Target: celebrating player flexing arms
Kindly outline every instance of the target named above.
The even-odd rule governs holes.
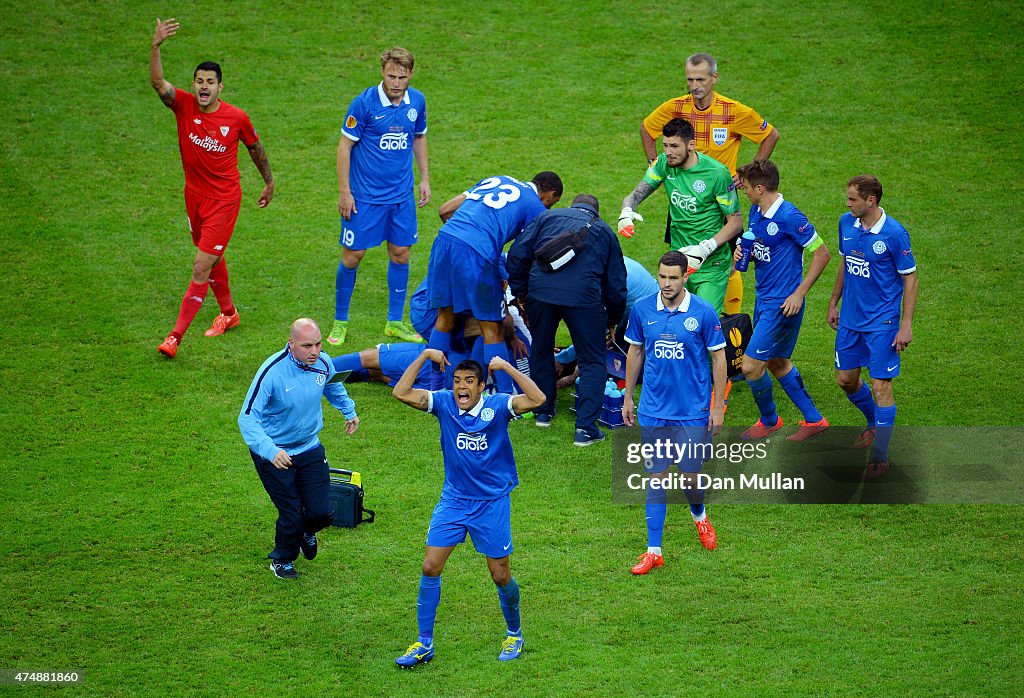
[[[743,371],[761,415],[759,420],[743,434],[744,439],[762,438],[784,426],[773,397],[771,375],[775,377],[804,417],[799,429],[788,440],[801,441],[827,429],[830,425],[818,410],[805,387],[801,374],[791,360],[799,333],[805,308],[804,299],[829,262],[829,252],[814,227],[800,210],[779,193],[779,171],[770,160],[756,160],[739,168],[738,173],[743,188],[752,205],[748,217],[748,229],[755,237],[751,260],[756,266],[756,297],[753,334],[743,356]],[[803,251],[813,254],[807,275],[803,274]],[[738,262],[741,252],[738,247],[734,256]]]
[[[643,179],[631,194],[624,199],[618,226],[619,233],[626,237],[633,237],[635,220],[644,220],[633,210],[664,183],[668,192],[671,224],[671,246],[701,261],[698,269],[688,276],[687,289],[710,302],[718,314],[723,312],[726,289],[732,269],[732,260],[727,243],[743,231],[737,198],[728,169],[716,160],[695,150],[693,125],[683,119],[672,119],[665,126],[663,132],[663,152],[648,169]]]
[[[736,175],[739,149],[743,137],[759,145],[755,159],[766,160],[770,157],[779,138],[779,131],[752,108],[718,93],[714,90],[719,78],[715,59],[707,53],[697,53],[688,58],[685,65],[688,94],[664,102],[643,120],[640,131],[642,144],[650,166],[657,157],[656,141],[666,123],[673,118],[684,118],[694,126],[697,150],[714,158],[728,168],[736,185],[740,183]],[[727,313],[740,313],[743,292],[742,277],[735,272],[731,275],[724,306]],[[666,231],[666,242],[670,242],[669,235]]]
[[[897,412],[891,381],[900,374],[901,354],[912,342],[912,324],[918,292],[918,278],[908,232],[879,205],[883,191],[878,179],[870,175],[859,175],[849,180],[846,193],[848,211],[839,220],[839,250],[842,256],[828,309],[827,322],[837,331],[835,347],[836,380],[849,399],[865,416],[868,427],[856,445],[866,447],[873,437],[873,449],[866,476],[879,477],[889,469],[888,447]],[[862,366],[868,366],[871,383],[870,391],[861,378]]]
[[[382,80],[378,85],[367,88],[349,105],[337,151],[337,170],[342,253],[336,276],[336,301],[335,322],[327,341],[335,345],[343,343],[347,335],[350,304],[355,286],[357,269],[367,250],[388,242],[388,315],[383,334],[409,341],[420,341],[421,337],[403,320],[408,285],[410,248],[418,239],[416,208],[425,206],[431,198],[428,163],[426,106],[423,94],[409,86],[414,66],[413,56],[404,48],[396,47],[384,52],[380,57]],[[412,164],[414,154],[420,177],[418,202],[414,198]]]
[[[407,369],[393,391],[394,397],[411,407],[432,413],[438,418],[445,476],[441,497],[433,512],[428,530],[417,604],[419,637],[395,663],[407,669],[434,658],[433,629],[441,592],[441,575],[447,560],[457,545],[470,535],[476,550],[485,556],[507,625],[507,635],[498,658],[503,661],[518,658],[523,645],[518,584],[510,572],[509,557],[512,551],[510,492],[518,485],[517,469],[508,430],[510,420],[543,404],[546,397],[535,383],[503,359],[496,357],[489,362],[489,370],[509,374],[522,391],[522,396],[499,393],[484,397],[485,369],[478,363],[469,359],[455,366],[453,390],[430,391],[413,388],[414,381],[427,359],[445,366],[445,355],[434,349],[427,349]]]
[[[202,304],[210,287],[213,291],[221,311],[205,336],[217,336],[240,324],[230,291],[224,252],[233,232],[241,201],[240,179],[237,164],[237,147],[239,139],[244,143],[265,184],[258,200],[259,208],[265,208],[274,195],[274,181],[265,152],[246,112],[219,99],[223,87],[221,67],[215,62],[203,62],[194,70],[193,94],[176,88],[164,79],[160,50],[160,45],[181,27],[175,19],[162,21],[158,18],[152,41],[150,61],[150,82],[165,105],[174,111],[177,122],[179,145],[185,176],[185,202],[193,242],[198,248],[194,259],[190,284],[186,292],[173,330],[159,346],[158,351],[170,359],[176,355],[182,338]]]

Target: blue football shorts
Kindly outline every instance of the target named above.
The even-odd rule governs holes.
[[[478,500],[461,498],[444,493],[433,511],[425,545],[439,547],[454,546],[464,542],[467,534],[471,537],[476,551],[497,560],[513,553],[511,527],[511,500],[508,494],[493,500]]]
[[[835,365],[837,370],[853,370],[867,365],[871,379],[889,379],[897,377],[900,372],[900,355],[892,345],[898,332],[898,328],[871,332],[861,332],[840,327],[837,332],[835,347]]]
[[[479,321],[501,322],[503,318],[503,283],[497,260],[486,260],[470,247],[445,234],[438,234],[431,249],[428,272],[429,306],[436,309],[451,307],[455,313],[468,312]]]
[[[411,246],[417,242],[418,236],[415,199],[411,194],[407,200],[391,204],[377,204],[357,202],[356,209],[349,220],[340,219],[341,227],[340,244],[349,249],[356,250],[363,250],[377,247],[386,241],[396,246],[405,247]]]
[[[759,299],[755,306],[753,333],[744,354],[762,362],[772,358],[791,358],[797,341],[806,304],[793,317],[785,317],[780,307],[782,302],[773,300],[763,303]]]
[[[638,415],[642,444],[654,444],[660,441],[663,445],[661,449],[667,456],[662,458],[655,458],[645,461],[645,472],[650,473],[664,473],[671,465],[676,465],[680,472],[694,473],[700,472],[704,461],[710,459],[712,443],[707,418],[687,420],[669,420]],[[678,448],[667,449],[663,446],[665,442],[681,447],[681,452]]]
[[[405,342],[378,345],[380,371],[391,379],[396,384],[406,370],[427,347],[425,343],[412,343]],[[429,377],[432,369],[432,361],[425,361],[414,382],[414,388],[426,389],[430,383]]]

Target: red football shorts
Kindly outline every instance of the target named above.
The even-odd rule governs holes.
[[[241,200],[222,200],[206,197],[187,189],[184,195],[190,230],[194,244],[202,251],[211,255],[222,256],[232,235],[239,212]]]

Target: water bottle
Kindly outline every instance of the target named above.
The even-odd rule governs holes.
[[[740,245],[741,255],[735,266],[736,271],[743,272],[747,271],[751,257],[755,238],[754,234],[748,230],[741,236]]]

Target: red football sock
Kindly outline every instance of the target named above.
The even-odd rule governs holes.
[[[208,291],[209,283],[196,284],[195,282],[191,282],[183,299],[180,311],[174,328],[171,334],[175,336],[180,340],[189,327],[202,304]]]
[[[229,316],[236,314],[230,290],[228,272],[225,259],[221,258],[220,262],[214,265],[209,276],[209,284],[216,298],[222,314]]]

